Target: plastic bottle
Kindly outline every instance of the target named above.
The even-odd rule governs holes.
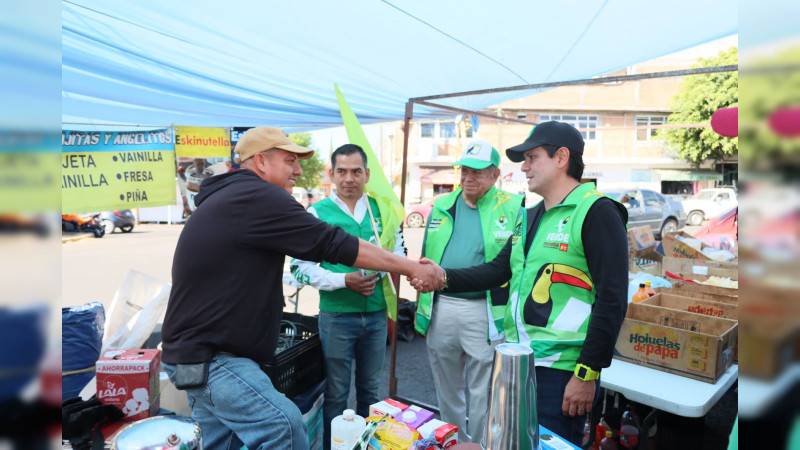
[[[645,284],[645,290],[649,297],[650,297],[656,294],[655,290],[652,287],[651,281],[646,281]]]
[[[359,439],[366,426],[365,419],[355,414],[355,410],[346,409],[342,415],[338,416],[331,421],[331,450],[349,450]]]
[[[618,450],[618,446],[616,441],[614,440],[612,431],[606,431],[606,437],[603,438],[600,444],[600,450]]]
[[[643,300],[649,298],[649,297],[645,289],[645,284],[640,282],[638,291],[634,294],[632,298],[632,302],[635,303],[641,302]]]
[[[600,443],[605,435],[606,429],[602,423],[602,418],[601,420],[601,424],[598,424],[595,429],[595,438],[592,445],[590,446],[590,450],[600,450]]]
[[[584,445],[588,442],[591,430],[591,415],[587,415],[587,419],[585,423],[583,435],[582,444]]]
[[[641,430],[641,424],[637,413],[632,405],[629,405],[625,412],[622,414],[620,433],[620,446],[626,448],[637,448],[639,443],[639,437]]]

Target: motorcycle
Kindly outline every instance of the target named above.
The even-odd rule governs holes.
[[[96,238],[100,238],[104,236],[105,230],[99,218],[100,214],[99,213],[88,217],[84,217],[77,214],[68,214],[62,215],[62,231],[69,232],[86,232],[93,233]]]

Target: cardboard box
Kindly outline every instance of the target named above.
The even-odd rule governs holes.
[[[443,448],[448,449],[457,444],[457,437],[458,427],[436,419],[432,419],[417,429],[420,434],[421,438],[425,439],[430,438],[434,438]]]
[[[615,347],[614,358],[679,375],[710,383],[716,383],[722,374],[733,361],[738,329],[736,321],[663,308],[646,304],[637,303],[630,304]]]
[[[728,297],[738,302],[738,289],[727,288],[715,286],[699,284],[675,280],[671,280],[674,289],[704,293]]]
[[[698,253],[702,261],[711,261],[708,257],[701,253],[705,248],[709,248],[709,246],[701,241],[699,249],[693,247],[680,240],[679,237],[691,239],[697,239],[687,233],[681,231],[674,233],[670,233],[662,237],[661,245],[665,257],[686,258],[698,261]]]
[[[629,252],[629,271],[635,273],[642,272],[658,276],[661,276],[663,272],[662,267],[662,260],[663,256],[655,251],[655,246],[633,252]]]
[[[371,405],[370,405],[368,417],[382,417],[387,414],[394,419],[399,417],[403,410],[404,409],[384,401],[380,401],[376,403]]]
[[[738,272],[728,273],[727,276],[708,274],[710,275],[698,275],[690,273],[681,273],[675,274],[682,278],[695,281],[695,284],[703,284],[712,277],[724,278],[730,279],[730,281],[734,282],[738,282],[738,276]],[[731,287],[719,286],[711,284],[705,284],[713,287],[718,287],[733,290],[738,290],[738,287]],[[733,285],[738,286],[738,283],[736,283]]]
[[[405,409],[396,420],[400,423],[404,423],[413,429],[417,429],[424,424],[434,418],[433,412],[420,407],[416,405],[412,405]]]
[[[741,340],[738,354],[740,374],[750,376],[767,379],[772,379],[794,362],[800,349],[800,327],[795,319],[780,317],[761,317],[748,314],[747,318],[742,321],[740,325]]]
[[[137,350],[108,350],[101,355],[96,364],[97,397],[101,403],[117,406],[125,415],[123,421],[135,421],[155,415],[159,408],[160,399],[159,392],[160,350],[154,349],[141,349]]]
[[[738,304],[738,297],[727,295],[716,294],[696,291],[687,289],[659,287],[654,289],[657,294],[670,294],[685,297],[711,301],[713,302],[731,304]],[[706,285],[698,285],[702,287]],[[692,283],[684,283],[687,284],[694,284]]]
[[[751,279],[750,282],[742,287],[742,301],[740,306],[744,314],[753,314],[754,316],[761,317],[767,316],[785,318],[800,322],[800,301],[797,300],[800,295],[800,291],[792,285],[780,286],[770,284],[761,280],[755,280]]]
[[[662,293],[659,293],[640,302],[646,304],[671,309],[716,317],[738,320],[738,306],[734,304],[716,302],[700,299]]]
[[[692,269],[682,272],[675,272],[664,267],[663,272],[664,277],[670,278],[667,272],[674,274],[686,279],[702,282],[711,277],[728,278],[733,281],[738,281],[738,270],[723,269],[715,268],[707,268],[708,274],[700,274],[694,273]]]
[[[628,240],[629,252],[635,252],[650,247],[654,247],[656,243],[652,230],[649,226],[641,226],[628,229]]]
[[[668,271],[675,274],[683,273],[688,274],[694,274],[694,266],[699,266],[701,262],[696,259],[678,258],[665,255],[662,259],[662,265],[664,273]],[[738,281],[738,261],[730,262],[709,261],[702,261],[702,266],[707,267],[708,275],[734,279]]]

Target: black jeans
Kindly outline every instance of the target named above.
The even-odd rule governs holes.
[[[536,367],[537,395],[537,408],[539,424],[579,447],[582,443],[584,427],[587,415],[577,415],[573,417],[565,416],[562,412],[563,397],[568,382],[573,376],[572,372],[544,367]],[[600,387],[599,380],[595,380],[596,388],[593,403],[597,403]]]

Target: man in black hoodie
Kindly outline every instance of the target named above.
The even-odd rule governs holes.
[[[357,238],[308,214],[289,193],[302,172],[297,160],[313,157],[313,150],[295,145],[284,131],[270,127],[256,127],[246,132],[235,147],[243,169],[205,179],[195,200],[197,208],[186,224],[177,244],[172,270],[173,284],[162,330],[164,367],[174,384],[186,390],[194,419],[202,428],[205,448],[239,448],[244,443],[249,449],[308,448],[309,444],[302,417],[297,407],[274,387],[259,365],[270,361],[276,349],[283,306],[282,273],[286,255],[309,261],[326,261],[367,269],[403,274],[426,280],[432,285],[440,282],[440,272],[433,267],[408,260]]]

